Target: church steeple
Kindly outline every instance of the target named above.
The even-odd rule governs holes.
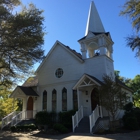
[[[101,20],[97,10],[93,1],[92,1],[90,6],[88,18],[87,23],[86,29],[85,36],[87,35],[89,31],[94,32],[100,33],[103,32],[101,33],[105,32],[105,29],[104,28]]]
[[[83,59],[92,58],[94,59],[96,56],[100,56],[99,59],[102,56],[106,56],[110,58],[110,59],[114,59],[112,58],[113,50],[113,42],[111,38],[111,36],[109,32],[105,32],[105,30],[99,15],[95,5],[93,1],[92,1],[90,6],[88,18],[87,25],[86,29],[85,36],[79,40],[77,41],[80,43],[81,47],[82,57]],[[87,56],[88,53],[88,58]]]

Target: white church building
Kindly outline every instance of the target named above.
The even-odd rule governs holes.
[[[52,112],[50,111],[61,112],[75,109],[79,110],[82,105],[83,112],[83,116],[87,116],[91,115],[94,110],[99,102],[100,101],[95,100],[95,96],[97,93],[98,87],[99,89],[103,82],[102,78],[104,74],[111,75],[109,74],[114,74],[113,53],[113,41],[109,32],[106,32],[94,3],[95,2],[91,2],[85,35],[84,37],[78,40],[80,47],[80,53],[77,52],[59,41],[56,41],[42,62],[37,69],[35,73],[37,77],[30,78],[21,86],[17,86],[10,97],[15,98],[19,98],[23,100],[23,111],[29,111],[33,113],[27,113],[27,118],[33,117],[36,112],[45,111]],[[130,98],[130,101],[132,101],[132,96],[131,91],[127,87],[123,86],[124,89]],[[100,114],[102,111],[102,116],[107,116],[108,112],[102,106]]]

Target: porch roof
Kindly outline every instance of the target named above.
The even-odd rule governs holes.
[[[12,98],[23,98],[27,96],[39,96],[31,87],[17,86],[15,90],[14,90],[10,96]]]
[[[102,82],[95,77],[88,74],[84,74],[78,81],[73,88],[74,90],[78,88],[79,87],[93,86],[94,85],[100,86],[104,83]]]
[[[25,95],[30,96],[40,96],[30,87],[17,86],[24,92]]]

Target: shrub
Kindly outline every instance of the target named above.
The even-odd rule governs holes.
[[[136,129],[140,128],[140,108],[133,108],[133,103],[129,102],[131,103],[129,103],[124,106],[125,112],[125,113],[122,119],[125,127],[126,128],[133,130],[138,130]]]
[[[37,129],[36,125],[34,124],[30,124],[28,125],[23,125],[11,126],[11,128],[10,128],[12,132],[21,131],[32,131]]]
[[[134,103],[130,102],[128,103],[124,106],[124,110],[127,112],[129,112],[133,110],[133,104]]]
[[[68,131],[68,130],[64,125],[57,123],[55,125],[54,123],[53,129],[54,129],[62,133],[67,133]]]
[[[128,129],[133,130],[138,130],[139,128],[138,122],[136,118],[134,117],[128,117],[125,122],[125,125]]]
[[[12,131],[10,132],[16,132],[16,126],[11,126],[10,130]]]
[[[134,109],[135,115],[137,119],[139,126],[140,128],[140,107],[139,109],[138,107]]]
[[[57,119],[57,114],[55,112],[51,112],[41,111],[37,113],[35,117],[35,120],[37,124],[42,125],[51,125],[55,123],[56,123]]]
[[[68,128],[72,128],[72,117],[75,113],[77,111],[73,110],[69,110],[71,111],[64,112],[60,112],[59,115],[59,122],[64,125],[64,126]]]

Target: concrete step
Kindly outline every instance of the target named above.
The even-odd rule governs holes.
[[[89,133],[90,131],[89,121],[89,117],[84,117],[80,122],[78,126],[78,127],[75,128],[75,133]]]

